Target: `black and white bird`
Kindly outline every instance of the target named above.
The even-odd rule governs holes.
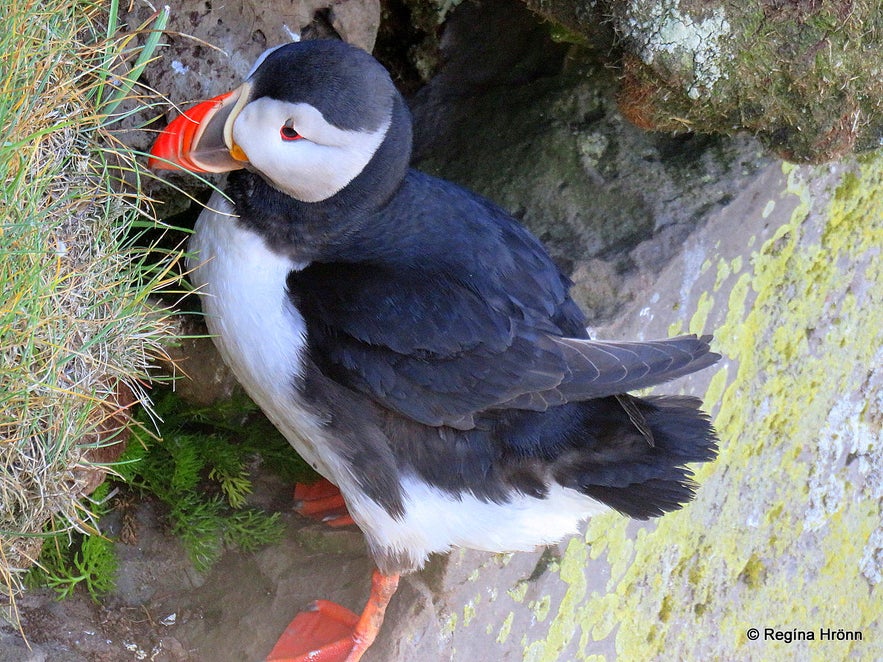
[[[363,532],[378,569],[368,605],[360,617],[325,601],[296,618],[269,659],[357,660],[371,643],[400,574],[420,569],[429,555],[460,547],[498,552],[534,549],[576,532],[581,521],[606,509],[644,520],[679,508],[695,494],[688,463],[712,461],[717,451],[714,430],[696,398],[672,396],[634,397],[626,392],[665,382],[712,365],[720,357],[709,350],[709,337],[684,336],[652,342],[610,342],[589,339],[583,314],[568,294],[570,284],[537,240],[501,208],[466,189],[409,168],[412,130],[408,108],[382,65],[366,52],[342,42],[319,40],[284,45],[264,52],[240,88],[195,107],[170,124],[153,146],[151,167],[230,173],[223,194],[215,193],[200,216],[191,242],[193,282],[201,295],[206,322],[223,357],[253,399],[306,460],[339,489],[342,498],[316,498],[320,511],[342,504]]]

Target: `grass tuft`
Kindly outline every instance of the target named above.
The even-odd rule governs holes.
[[[145,174],[131,153],[114,139],[111,130],[117,120],[132,113],[118,108],[152,104],[133,82],[155,45],[168,14],[159,12],[137,41],[132,35],[117,35],[116,0],[107,5],[83,0],[27,1],[0,5],[0,289],[4,294],[0,302],[0,615],[16,621],[15,599],[27,568],[36,561],[44,539],[74,531],[96,532],[97,513],[82,497],[95,487],[95,476],[107,471],[98,451],[123,439],[133,402],[147,403],[145,388],[156,375],[153,367],[174,331],[169,312],[152,303],[150,294],[175,282],[172,265],[177,255],[139,246],[142,231],[156,225],[148,204],[122,182],[138,182]],[[104,563],[98,549],[84,548],[77,560],[87,574],[89,560]]]

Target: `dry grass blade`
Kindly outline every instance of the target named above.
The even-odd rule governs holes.
[[[128,405],[121,392],[142,399],[155,362],[173,331],[167,312],[151,306],[148,295],[171,280],[171,255],[157,257],[157,251],[137,247],[136,228],[151,224],[150,210],[118,184],[127,172],[137,181],[141,171],[133,158],[106,133],[120,98],[135,93],[124,72],[140,66],[150,54],[129,39],[107,34],[115,24],[116,2],[109,7],[80,0],[3,3],[0,12],[0,247],[0,493],[0,613],[15,619],[15,598],[23,571],[34,562],[50,521],[58,525],[57,534],[73,528],[93,531],[94,519],[81,500],[95,471],[94,448],[114,442]]]

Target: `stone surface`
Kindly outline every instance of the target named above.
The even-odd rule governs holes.
[[[579,622],[578,648],[584,655],[611,645],[623,658],[737,659],[878,659],[883,651],[880,638],[881,434],[881,286],[880,252],[883,241],[883,154],[826,168],[773,167],[685,243],[681,258],[671,264],[639,305],[608,333],[617,336],[653,336],[687,330],[716,332],[716,347],[728,358],[719,369],[691,382],[715,409],[715,423],[723,440],[721,458],[701,472],[698,501],[683,512],[661,520],[657,529],[632,538],[624,524],[601,519],[589,525],[590,558],[602,557],[619,568],[601,593],[583,592],[576,610],[560,609],[549,631]],[[815,640],[789,644],[766,639],[763,630],[814,632]],[[863,633],[863,641],[820,641],[820,627]],[[567,553],[581,559],[582,543],[572,543]],[[749,641],[748,629],[760,628],[761,641]],[[580,581],[568,580],[570,590],[580,590]]]
[[[450,15],[442,40],[443,65],[434,79],[414,96],[412,105],[416,126],[415,155],[418,167],[465,185],[510,210],[544,241],[560,265],[578,279],[577,297],[587,308],[593,325],[611,319],[678,249],[682,240],[710,211],[732,199],[765,159],[759,144],[744,136],[734,139],[693,135],[673,136],[642,131],[622,119],[613,100],[617,80],[591,50],[554,42],[548,28],[525,10],[504,0],[494,0],[462,6]],[[590,267],[604,275],[602,283],[582,276]],[[477,24],[487,31],[484,39],[475,39]]]
[[[862,0],[846,3],[835,0],[798,1],[762,0],[741,3],[687,0],[610,0],[594,3],[568,3],[555,0],[525,0],[529,7],[588,41],[615,44],[606,54],[612,65],[621,68],[620,107],[638,125],[659,130],[730,134],[748,128],[781,156],[799,162],[824,162],[857,150],[877,149],[883,139],[883,60],[880,56],[883,41],[883,20],[878,1]],[[575,12],[573,4],[585,8]],[[609,33],[599,38],[605,27]]]
[[[370,51],[373,47],[380,20],[380,0],[299,0],[295,2],[267,2],[252,0],[229,3],[206,0],[178,0],[170,3],[170,18],[159,59],[148,67],[141,82],[177,103],[187,103],[207,98],[237,86],[257,58],[265,49],[304,36],[337,36]],[[129,27],[138,26],[154,12],[147,2],[134,3],[133,10],[126,16]]]

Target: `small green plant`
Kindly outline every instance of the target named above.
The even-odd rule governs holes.
[[[115,469],[128,486],[160,499],[168,508],[168,516],[172,532],[180,538],[192,563],[200,572],[209,569],[228,545],[247,551],[278,540],[281,534],[281,524],[277,515],[246,507],[246,500],[252,489],[248,465],[257,458],[283,477],[292,481],[314,474],[243,393],[210,407],[192,407],[168,391],[155,402],[156,415],[163,421],[161,441],[148,432],[147,421],[139,427]]]
[[[248,467],[257,461],[263,463],[288,482],[315,480],[315,474],[243,393],[209,407],[196,407],[187,404],[169,390],[155,400],[154,415],[162,421],[161,436],[150,432],[151,419],[142,412],[126,450],[114,467],[117,477],[102,484],[89,499],[89,509],[99,518],[110,512],[109,497],[114,489],[132,489],[149,498],[156,498],[166,506],[169,529],[181,542],[195,568],[202,573],[209,570],[227,546],[249,552],[281,539],[282,527],[278,513],[269,513],[246,505],[247,497],[253,489]],[[83,586],[95,601],[114,589],[117,567],[113,540],[99,534],[73,533],[67,546],[62,539],[53,538],[45,545],[38,564],[28,574],[27,585],[52,587],[61,599],[70,596],[77,586]]]
[[[28,573],[26,583],[31,586],[46,586],[55,590],[60,600],[69,597],[78,586],[82,585],[95,601],[114,588],[117,566],[117,561],[113,547],[113,541],[99,534],[87,535],[78,533],[73,535],[69,545],[64,545],[62,538],[57,536],[49,539],[44,546],[39,561]],[[108,503],[110,486],[107,482],[97,488],[90,498],[92,513],[96,516],[104,516],[109,510]]]

